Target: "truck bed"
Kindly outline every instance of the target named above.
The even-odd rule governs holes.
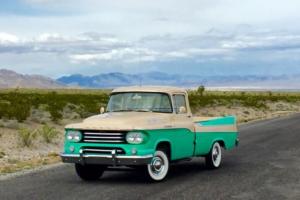
[[[236,118],[233,116],[226,116],[224,117],[194,117],[195,129],[196,132],[237,132]]]

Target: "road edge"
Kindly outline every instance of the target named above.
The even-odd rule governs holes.
[[[10,179],[19,177],[25,175],[32,174],[44,171],[58,167],[64,165],[64,163],[60,162],[52,164],[37,167],[30,169],[28,169],[11,173],[0,175],[0,181],[10,180],[8,179]]]

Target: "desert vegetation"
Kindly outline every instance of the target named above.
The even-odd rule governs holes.
[[[109,90],[57,89],[58,90],[24,89],[8,89],[4,90],[0,90],[0,174],[16,171],[59,161],[58,153],[61,151],[64,134],[64,126],[68,123],[80,121],[84,118],[98,113],[101,106],[106,106],[109,96]],[[300,93],[292,92],[264,92],[222,91],[207,91],[203,85],[197,89],[188,91],[192,110],[196,115],[207,116],[236,115],[239,123],[278,116],[286,115],[291,113],[300,112]]]
[[[4,90],[0,91],[0,119],[15,120],[22,122],[31,117],[34,120],[43,122],[41,118],[48,116],[52,122],[57,122],[66,118],[84,118],[95,114],[99,112],[99,108],[106,105],[108,100],[109,94],[109,90],[40,90],[16,89],[14,90]],[[189,91],[190,102],[193,112],[197,113],[201,108],[220,106],[231,107],[238,106],[255,109],[268,110],[269,108],[268,104],[278,102],[290,103],[294,104],[300,101],[300,93],[284,92],[253,92],[209,91],[205,91],[205,87],[201,86],[196,90]],[[74,113],[71,117],[70,113]]]
[[[49,113],[52,121],[57,122],[63,118],[63,110],[67,107],[80,115],[81,119],[82,118],[89,116],[95,113],[99,110],[99,106],[106,104],[108,99],[108,92],[101,90],[96,91],[92,90],[79,93],[78,90],[35,90],[17,89],[13,90],[4,90],[0,91],[0,119],[7,119],[11,120],[14,119],[19,122],[23,122],[31,116],[32,111],[41,110]]]

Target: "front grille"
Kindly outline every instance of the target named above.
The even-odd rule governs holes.
[[[82,150],[83,153],[100,154],[104,154],[111,155],[113,150],[115,150],[116,154],[120,155],[121,154],[125,154],[125,151],[121,148],[105,147],[83,147]]]
[[[127,142],[126,141],[126,132],[122,132],[104,131],[83,131],[83,137],[82,141],[88,143],[118,143],[118,144]]]

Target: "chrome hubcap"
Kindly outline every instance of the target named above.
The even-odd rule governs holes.
[[[213,148],[212,155],[212,159],[215,166],[219,166],[221,161],[221,150],[219,145],[215,145]]]
[[[154,157],[152,160],[151,165],[151,169],[153,173],[158,174],[162,173],[164,169],[164,160],[163,162],[162,158],[158,157]]]
[[[217,147],[215,147],[213,151],[213,160],[216,161],[219,155],[219,151]]]

